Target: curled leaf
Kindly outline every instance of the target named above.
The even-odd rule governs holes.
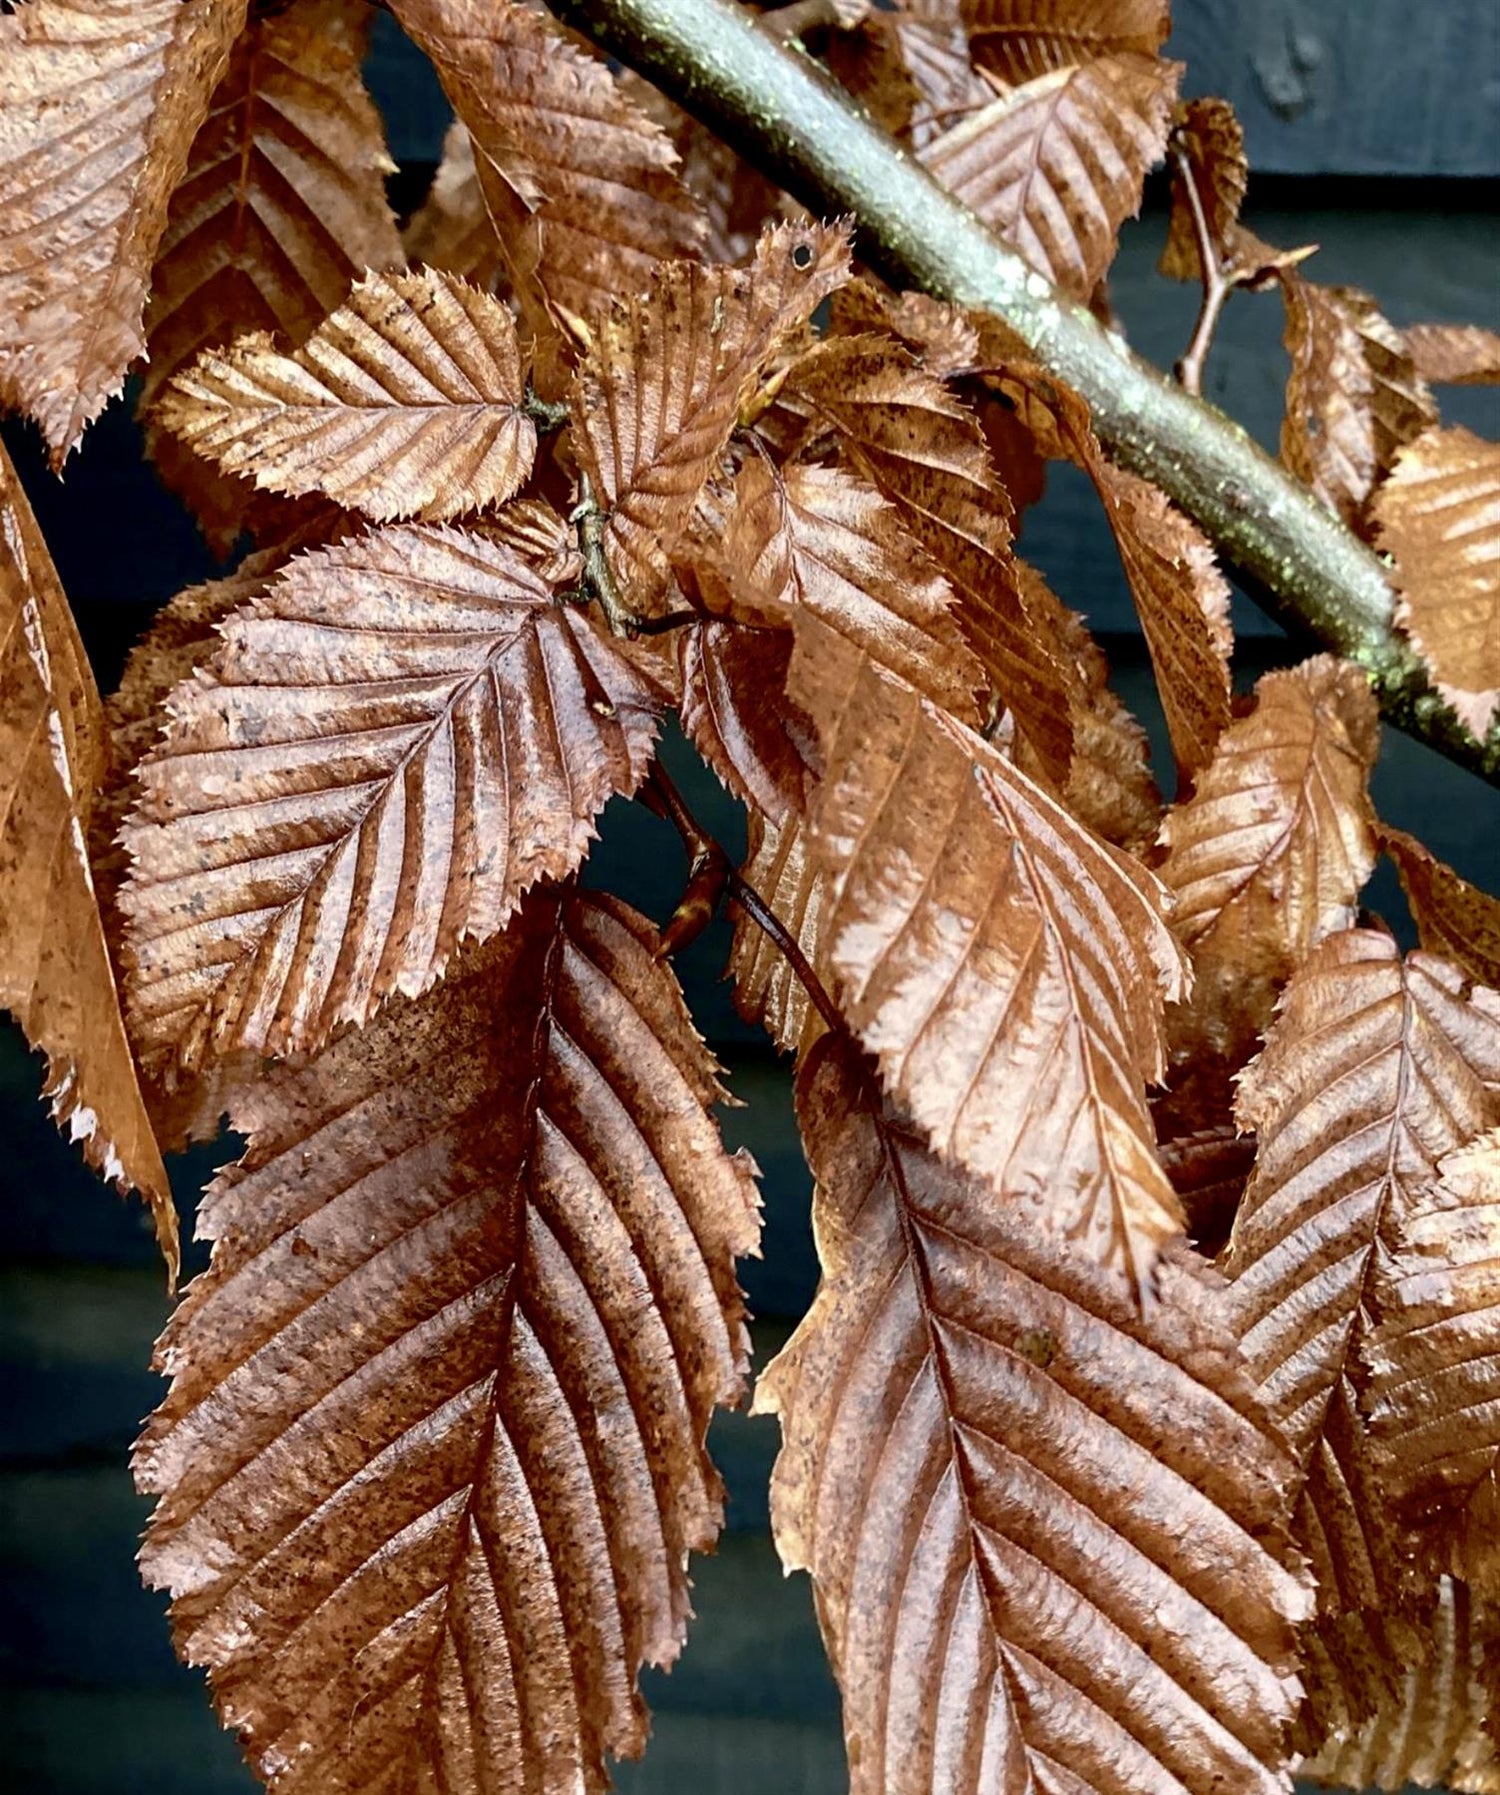
[[[1379,823],[1375,832],[1381,851],[1395,862],[1423,947],[1450,960],[1477,982],[1500,989],[1500,901],[1475,886],[1435,856],[1412,835]]]
[[[975,62],[1014,85],[1049,71],[1125,53],[1154,57],[1171,29],[1168,0],[959,0]]]

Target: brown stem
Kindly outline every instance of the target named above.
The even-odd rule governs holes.
[[[1202,301],[1188,349],[1174,367],[1174,373],[1184,390],[1196,397],[1201,397],[1203,370],[1223,306],[1238,280],[1225,272],[1205,212],[1195,177],[1191,158],[1182,146],[1174,143],[1172,151],[1187,198],[1199,256],[1202,282]]]

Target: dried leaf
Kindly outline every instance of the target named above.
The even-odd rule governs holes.
[[[1410,1785],[1494,1795],[1500,1790],[1500,1769],[1487,1727],[1489,1653],[1493,1651],[1496,1622],[1487,1607],[1462,1585],[1443,1579],[1428,1649],[1405,1669],[1397,1692],[1364,1722],[1339,1731],[1296,1768],[1298,1777],[1313,1783],[1368,1790],[1403,1791]]]
[[[141,1557],[148,1582],[171,1591],[179,1652],[209,1669],[221,1713],[276,1791],[515,1788],[605,1790],[604,1753],[638,1755],[648,1728],[634,1673],[677,1657],[689,1612],[687,1551],[711,1548],[722,1520],[722,1487],[703,1445],[713,1407],[738,1398],[748,1352],[733,1257],[755,1250],[758,1227],[749,1161],[726,1155],[707,1107],[722,1094],[648,924],[614,901],[546,892],[531,898],[506,936],[474,954],[422,1005],[400,1005],[299,1068],[275,1067],[235,1111],[249,1150],[209,1188],[200,1217],[215,1253],[162,1336],[157,1359],[174,1383],[136,1450],[137,1484],[159,1498]]]
[[[830,301],[829,331],[832,336],[893,335],[898,337],[923,369],[942,380],[973,372],[979,364],[981,336],[971,316],[961,308],[914,291],[891,293],[861,274],[838,291]]]
[[[280,12],[256,15],[238,41],[190,151],[186,171],[172,201],[154,269],[146,315],[147,349],[139,406],[147,419],[148,447],[166,482],[190,503],[218,553],[227,554],[244,523],[250,489],[218,477],[159,428],[150,412],[170,381],[203,351],[255,330],[277,334],[288,347],[300,347],[365,270],[400,267],[403,252],[385,196],[384,176],[395,168],[386,151],[380,117],[360,78],[370,10],[358,0],[300,0]]]
[[[1005,93],[928,144],[919,158],[939,182],[973,210],[1036,270],[1075,299],[1087,301],[1113,258],[1120,225],[1139,210],[1145,173],[1163,155],[1180,66],[1135,54],[1105,56],[1082,67],[1060,68]]]
[[[491,289],[502,264],[501,247],[480,186],[472,140],[466,127],[455,119],[444,138],[442,156],[426,199],[403,230],[403,242],[408,260],[450,272],[486,290]]]
[[[1203,1274],[1176,1256],[1161,1267],[1165,1301],[1143,1320],[1107,1273],[1037,1234],[1026,1217],[996,1205],[988,1188],[937,1162],[890,1106],[876,1107],[872,1080],[833,1039],[799,1073],[798,1114],[817,1184],[816,1221],[825,1278],[814,1308],[760,1382],[755,1406],[780,1415],[784,1442],[773,1479],[772,1520],[784,1565],[812,1572],[824,1634],[842,1689],[853,1795],[978,1795],[982,1789],[1221,1792],[1267,1795],[1284,1788],[1285,1730],[1299,1698],[1292,1630],[1307,1600],[1287,1561],[1281,1519],[1284,1453],[1259,1414]]]
[[[68,604],[14,468],[0,445],[0,843],[0,1005],[14,1015],[32,1046],[48,1057],[45,1095],[55,1117],[94,1168],[123,1188],[136,1188],[151,1207],[158,1240],[174,1281],[178,1263],[177,1223],[168,1183],[127,1042],[86,845],[90,806],[103,771],[104,733],[98,694]]]
[[[786,678],[792,654],[792,631],[759,628],[721,619],[708,619],[684,632],[680,722],[702,756],[735,795],[779,825],[806,810],[808,788],[815,774],[811,726],[786,696]]]
[[[1168,36],[1171,19],[1167,0],[960,0],[975,62],[1014,85],[1050,71],[1126,52],[1153,57]]]
[[[796,362],[782,396],[836,430],[848,462],[895,504],[904,525],[947,576],[955,591],[955,618],[1001,699],[1010,707],[1049,779],[1065,782],[1072,744],[1063,646],[1054,627],[1058,608],[1024,591],[1011,548],[1014,512],[992,469],[982,430],[974,414],[889,338],[863,336],[829,339]]]
[[[198,453],[265,489],[296,495],[320,493],[382,521],[415,516],[436,522],[505,502],[526,481],[536,452],[536,428],[524,409],[524,370],[513,318],[504,304],[448,274],[425,270],[368,276],[300,349],[283,354],[265,333],[253,333],[222,352],[209,352],[174,381],[159,406],[160,420]]]
[[[1500,334],[1477,326],[1437,324],[1420,324],[1406,327],[1400,332],[1419,375],[1433,384],[1479,385],[1500,382]]]
[[[55,468],[122,384],[126,369],[143,348],[142,314],[153,260],[192,141],[246,14],[246,0],[30,0],[0,22],[0,403],[31,412],[48,440]]]
[[[807,852],[806,826],[796,818],[778,827],[751,810],[748,817],[749,849],[742,876],[782,922],[811,965],[819,958],[820,922],[827,896],[828,879]],[[747,1021],[761,1024],[781,1050],[803,1054],[826,1027],[787,957],[743,910],[736,917],[729,971],[734,981],[736,1006]]]
[[[1156,871],[1176,896],[1173,926],[1194,957],[1195,985],[1192,1009],[1173,1016],[1178,1056],[1202,1044],[1233,1064],[1242,1064],[1269,1022],[1278,989],[1320,940],[1354,923],[1356,899],[1374,866],[1373,816],[1366,788],[1378,749],[1378,713],[1365,676],[1356,666],[1323,656],[1261,678],[1254,712],[1230,725],[1188,802],[1169,811],[1160,836],[1167,852]]]
[[[956,6],[930,1],[894,11],[872,10],[851,33],[835,37],[828,47],[828,61],[835,75],[861,102],[882,127],[918,150],[954,121],[990,101],[994,91],[972,68],[966,34]]]
[[[1375,496],[1373,511],[1377,540],[1396,560],[1396,580],[1402,594],[1396,617],[1430,665],[1438,689],[1478,740],[1483,740],[1500,706],[1500,448],[1461,428],[1431,430],[1400,453],[1390,476]]]
[[[416,996],[440,977],[460,941],[498,932],[531,882],[568,873],[582,858],[606,798],[638,784],[650,759],[656,695],[577,610],[564,609],[516,553],[489,537],[434,527],[394,527],[295,560],[266,593],[222,625],[223,643],[206,672],[173,694],[169,736],[139,769],[143,797],[125,833],[136,864],[121,901],[130,919],[131,1009],[144,1047],[189,1069],[239,1048],[284,1054],[318,1047],[341,1021],[364,1022],[393,991]]]
[[[1222,263],[1232,259],[1249,172],[1241,127],[1230,103],[1221,99],[1197,98],[1178,105],[1173,119],[1173,139],[1187,161],[1212,244]],[[1195,282],[1202,279],[1203,270],[1191,200],[1180,165],[1174,160],[1168,237],[1158,264],[1160,273],[1170,278]]]
[[[1145,634],[1176,759],[1181,770],[1194,775],[1209,762],[1230,717],[1232,635],[1229,620],[1229,590],[1207,537],[1151,483],[1105,463],[1100,457],[1093,472],[1113,530]]]
[[[1010,1210],[1076,1243],[1085,1255],[1123,1272],[1137,1298],[1147,1300],[1158,1249],[1182,1227],[1176,1198],[1157,1162],[1143,1086],[1163,1069],[1162,1003],[1183,996],[1188,969],[1164,919],[1164,893],[1142,866],[1100,843],[982,739],[948,719],[903,683],[865,661],[853,679],[806,700],[820,731],[827,765],[812,816],[814,852],[832,880],[820,925],[822,960],[853,1032],[877,1058],[887,1087],[927,1133],[940,1156],[989,1180]],[[809,651],[799,628],[792,691],[805,690],[797,663]]]
[[[1441,1178],[1424,1211],[1403,1218],[1402,1240],[1381,1295],[1381,1323],[1368,1342],[1371,1438],[1383,1490],[1416,1542],[1424,1565],[1462,1577],[1492,1596],[1500,1593],[1500,1423],[1500,1125],[1500,1051],[1485,1068],[1490,1090],[1489,1133],[1449,1153],[1441,1165]],[[1470,1001],[1500,1026],[1500,993],[1477,986]]]
[[[1380,313],[1369,295],[1355,288],[1318,286],[1289,271],[1281,280],[1286,309],[1286,345],[1291,361],[1280,447],[1283,463],[1351,526],[1362,527],[1371,493],[1392,467],[1399,450],[1436,422],[1437,409],[1399,334]]]
[[[1500,901],[1479,889],[1437,858],[1414,836],[1378,823],[1375,834],[1381,851],[1395,863],[1423,947],[1450,960],[1478,983],[1500,988]]]
[[[584,318],[620,294],[643,288],[658,259],[692,254],[703,242],[705,221],[677,172],[678,159],[665,133],[625,96],[606,68],[538,11],[510,0],[391,0],[391,11],[433,62],[451,104],[473,139],[478,176],[513,287],[534,330],[548,328],[547,303]]]
[[[849,273],[849,235],[843,227],[782,225],[763,234],[750,270],[676,263],[657,268],[648,295],[619,304],[600,322],[570,395],[575,452],[598,500],[608,508],[603,551],[628,605],[645,614],[659,607],[671,581],[666,547],[686,529],[699,493],[718,464],[747,397],[782,344]]]

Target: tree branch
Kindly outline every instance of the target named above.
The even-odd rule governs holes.
[[[1479,745],[1433,690],[1424,663],[1394,625],[1394,595],[1382,561],[1230,419],[1167,379],[1032,270],[871,122],[798,49],[780,45],[735,0],[547,0],[555,15],[645,76],[722,136],[756,167],[818,213],[853,212],[864,256],[891,281],[1000,316],[1046,367],[1088,401],[1099,436],[1122,464],[1158,483],[1207,533],[1259,603],[1293,630],[1362,665],[1391,722],[1500,785],[1500,723]]]

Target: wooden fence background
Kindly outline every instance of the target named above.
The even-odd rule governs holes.
[[[0,1719],[4,1784],[18,1795],[245,1795],[254,1783],[213,1721],[197,1677],[174,1663],[160,1600],[139,1588],[132,1555],[144,1514],[125,1469],[129,1441],[160,1389],[146,1362],[168,1305],[144,1220],[85,1174],[36,1103],[41,1069],[3,1019],[0,1023]],[[1179,0],[1172,50],[1189,62],[1188,92],[1227,94],[1245,122],[1254,169],[1248,222],[1273,243],[1318,242],[1317,278],[1371,287],[1392,319],[1500,322],[1500,10],[1489,0]],[[768,1533],[765,1489],[776,1442],[774,1422],[728,1416],[714,1440],[732,1494],[723,1546],[694,1569],[697,1617],[678,1670],[645,1678],[656,1730],[645,1764],[621,1767],[619,1785],[634,1795],[834,1795],[845,1786],[836,1695],[822,1659],[806,1579],[782,1580]],[[155,607],[183,584],[213,572],[192,525],[145,466],[127,405],[112,407],[57,483],[46,473],[29,429],[5,426],[106,689]],[[727,1133],[751,1146],[765,1174],[765,1259],[746,1267],[762,1363],[807,1305],[815,1280],[804,1168],[790,1112],[787,1071],[734,1015],[722,982],[723,930],[695,947],[682,968],[696,1014],[748,1106],[725,1116]],[[1021,544],[1105,636],[1123,693],[1161,735],[1140,642],[1108,537],[1079,481],[1056,475]],[[1375,782],[1382,815],[1417,832],[1470,877],[1500,890],[1500,795],[1391,734]],[[1274,445],[1285,378],[1279,303],[1240,296],[1230,307],[1209,369],[1209,395]],[[1157,185],[1141,222],[1128,228],[1112,288],[1134,342],[1168,365],[1188,336],[1196,296],[1153,275],[1165,219]],[[410,192],[435,160],[448,113],[431,75],[380,16],[369,70]],[[590,872],[661,919],[677,895],[674,838],[637,808],[613,806]],[[1236,675],[1246,683],[1290,652],[1275,626],[1237,599],[1242,641]],[[730,840],[743,839],[734,809],[676,740],[666,748],[675,773]],[[1492,437],[1500,433],[1500,393],[1445,391],[1445,414]],[[173,1167],[185,1221],[204,1177],[231,1149],[199,1150]],[[1405,918],[1394,879],[1382,874],[1371,902],[1401,928]]]

